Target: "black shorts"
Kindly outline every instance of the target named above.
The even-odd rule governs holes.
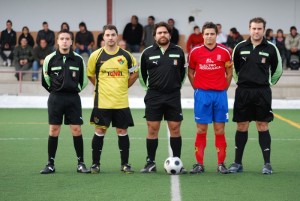
[[[147,121],[161,121],[164,116],[164,120],[170,121],[174,121],[178,122],[183,120],[182,110],[181,105],[181,96],[180,91],[176,91],[171,93],[164,93],[156,91],[150,90],[148,90],[144,100],[146,108],[145,111],[145,117]]]
[[[240,88],[239,86],[236,90],[235,95],[234,107],[233,112],[233,121],[236,122],[254,121],[271,122],[274,118],[271,106],[272,100],[272,93],[270,87],[258,88]]]
[[[81,101],[80,96],[76,93],[50,93],[48,100],[48,118],[49,124],[54,125],[61,125],[64,117],[64,124],[67,125],[81,125],[83,124],[82,113]]]
[[[104,126],[108,128],[109,127],[111,122],[112,122],[112,127],[114,127],[124,129],[134,126],[134,124],[130,109],[129,108],[117,109],[108,109],[94,108],[91,115],[90,122],[92,124],[94,124],[98,126]]]

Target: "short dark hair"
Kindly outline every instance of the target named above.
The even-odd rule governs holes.
[[[161,27],[165,27],[170,35],[172,30],[170,26],[171,25],[169,25],[165,22],[160,22],[154,25],[153,33],[153,37],[154,35],[155,37],[157,28]]]
[[[118,36],[118,31],[115,25],[109,24],[107,26],[106,24],[103,28],[103,34],[104,34],[106,30],[115,30],[115,31]]]
[[[214,29],[217,35],[218,33],[217,25],[212,22],[207,22],[203,25],[202,29],[202,33],[204,33],[205,29]]]
[[[12,21],[8,19],[6,23],[10,23],[12,26]]]
[[[85,22],[80,22],[79,25],[79,27],[83,26],[85,29],[86,31],[87,29]]]
[[[229,30],[234,34],[238,34],[238,32],[236,28],[234,27]]]
[[[266,37],[269,37],[271,32],[273,32],[273,29],[269,28],[266,30],[266,35],[265,33]]]
[[[290,29],[290,31],[295,30],[297,31],[297,28],[295,26],[291,26]]]
[[[41,24],[44,25],[49,24],[45,21]]]
[[[138,23],[139,19],[137,15],[132,15],[132,18],[135,18],[137,21]]]
[[[199,26],[194,26],[193,30],[195,31],[195,29],[199,29]]]
[[[256,18],[252,18],[249,22],[249,27],[250,27],[252,22],[257,23],[263,23],[263,27],[265,30],[266,25],[266,21],[261,17],[254,17]]]
[[[72,35],[70,31],[66,29],[62,29],[64,30],[60,30],[57,35],[58,38],[60,34],[65,33],[69,34],[72,41]]]
[[[150,18],[154,21],[155,21],[155,17],[151,15],[152,16],[147,17]]]

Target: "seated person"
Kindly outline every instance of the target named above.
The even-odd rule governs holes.
[[[229,34],[227,38],[227,42],[226,45],[231,52],[232,52],[235,46],[240,42],[244,40],[242,36],[237,30],[234,26],[232,29],[231,27]]]
[[[104,42],[103,37],[103,33],[100,33],[97,38],[97,48],[99,48],[103,47],[103,40]]]
[[[88,31],[85,23],[83,22],[82,21],[79,25],[79,27],[80,31],[76,33],[75,42],[75,47],[76,45],[75,51],[76,53],[81,54],[85,52],[86,53],[87,53],[89,57],[93,51],[94,40],[93,35],[90,31]]]
[[[19,36],[18,41],[18,45],[21,45],[21,40],[22,38],[26,38],[28,42],[28,45],[31,45],[29,46],[34,47],[34,43],[35,43],[33,38],[30,32],[29,33],[29,28],[26,26],[25,25],[22,29],[22,34]]]
[[[285,45],[287,52],[286,50],[287,63],[287,67],[291,67],[290,65],[291,55],[293,54],[298,56],[299,58],[297,59],[300,59],[300,36],[297,32],[297,30],[295,26],[292,26],[290,29],[290,34],[286,37],[285,41]]]
[[[201,32],[199,27],[197,26],[195,26],[194,29],[194,33],[192,33],[189,37],[187,41],[186,47],[188,54],[192,48],[199,45],[202,45],[204,41],[203,36]]]
[[[37,37],[36,40],[36,44],[39,45],[42,38],[46,39],[47,43],[47,46],[52,48],[54,51],[55,47],[54,49],[55,41],[55,34],[51,29],[50,31],[49,26],[47,22],[45,20],[42,25],[43,27],[43,29],[38,31]]]
[[[32,66],[32,70],[35,72],[32,75],[32,81],[37,81],[38,79],[38,72],[39,68],[43,66],[44,61],[45,57],[53,52],[52,48],[48,47],[47,45],[47,41],[45,39],[41,39],[40,42],[40,44],[36,47],[35,47],[33,51],[34,57],[33,65]]]
[[[17,46],[14,50],[14,60],[15,68],[17,72],[15,75],[18,81],[23,78],[24,73],[22,72],[20,75],[18,71],[24,71],[28,70],[32,67],[33,57],[33,50],[31,46],[29,46],[26,38],[22,38],[21,41],[21,45]],[[21,78],[20,76],[21,75]]]
[[[126,42],[124,40],[121,40],[118,42],[118,46],[123,49],[126,50],[127,46],[126,47]]]
[[[6,25],[6,29],[1,32],[0,45],[1,56],[3,60],[3,65],[6,66],[11,66],[13,59],[13,51],[16,44],[16,33],[12,28],[12,22],[9,20],[7,20]]]

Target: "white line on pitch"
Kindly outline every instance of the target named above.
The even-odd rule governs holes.
[[[180,183],[179,177],[178,175],[170,175],[171,179],[171,201],[181,201]],[[168,140],[168,150],[169,156],[173,156],[173,154],[170,144],[170,140]],[[167,129],[168,139],[170,139],[170,134],[168,126],[167,125]]]

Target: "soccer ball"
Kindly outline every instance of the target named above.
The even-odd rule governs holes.
[[[165,171],[169,174],[175,175],[180,173],[183,167],[183,164],[180,158],[176,157],[169,157],[165,160],[164,165],[164,167]]]

